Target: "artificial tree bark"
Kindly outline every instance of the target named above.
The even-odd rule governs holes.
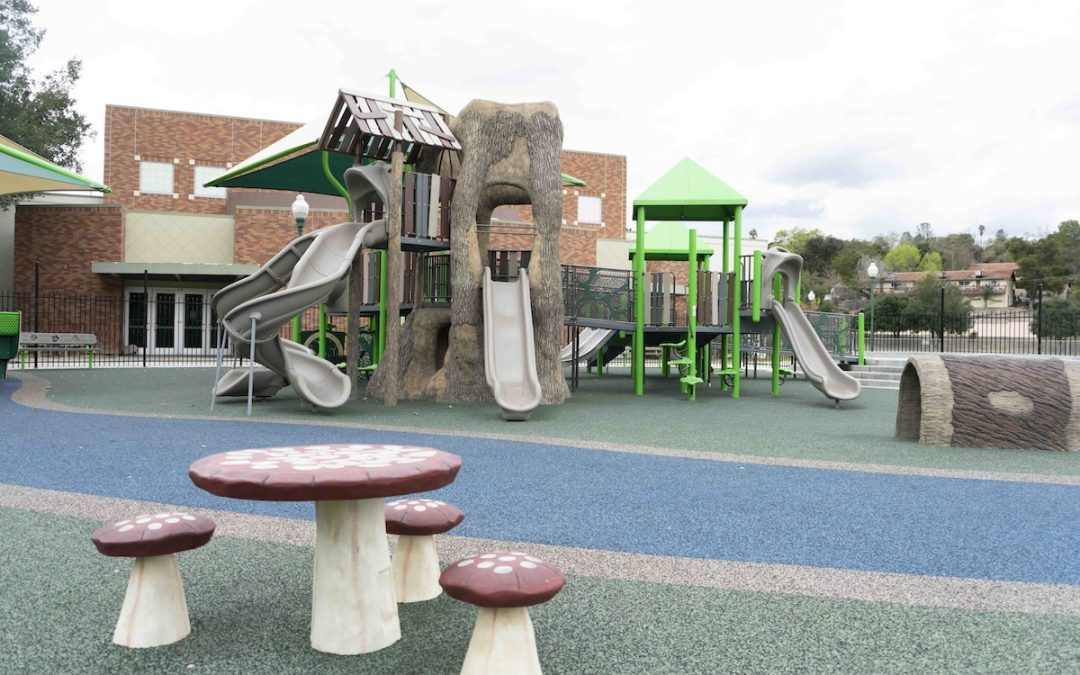
[[[468,103],[457,119],[455,133],[462,145],[462,160],[452,208],[451,233],[453,301],[446,399],[451,400],[485,400],[491,397],[484,375],[482,315],[480,297],[484,262],[477,235],[477,214],[488,214],[496,205],[533,203],[539,265],[531,284],[534,324],[537,340],[537,367],[545,403],[561,403],[570,394],[561,373],[559,332],[562,324],[561,285],[559,271],[558,237],[561,224],[560,160],[563,130],[554,104],[546,103],[507,105],[478,100]]]
[[[391,157],[391,188],[387,196],[386,211],[387,235],[387,274],[388,282],[386,319],[387,323],[385,330],[386,348],[379,366],[392,373],[398,373],[399,366],[401,338],[400,307],[403,289],[403,254],[401,248],[401,227],[403,159],[400,141],[396,142]],[[386,379],[383,389],[383,400],[387,406],[396,406],[400,394],[401,384],[400,376]],[[394,115],[394,127],[399,134],[402,129],[402,113],[398,109]]]

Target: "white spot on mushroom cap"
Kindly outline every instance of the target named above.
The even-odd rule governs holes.
[[[164,524],[155,522],[147,525],[147,529],[150,530],[157,530],[162,528]]]
[[[500,556],[499,555],[498,560],[504,562],[515,561],[516,557],[512,555],[503,555],[505,556]]]
[[[486,569],[494,566],[494,563],[489,561],[485,561],[478,564],[477,567],[480,569]]]
[[[491,571],[496,574],[507,574],[513,571],[513,567],[504,565],[502,566],[497,566]]]
[[[118,532],[125,532],[129,531],[134,528],[134,525],[128,524],[129,525],[124,525],[118,528]]]
[[[180,519],[176,517],[170,517],[165,520],[166,523],[174,524],[180,522]]]
[[[465,567],[471,565],[476,561],[472,558],[468,558],[457,563],[456,567]]]
[[[482,559],[489,559],[497,557],[497,554],[484,554],[479,556]]]
[[[534,569],[538,566],[536,564],[528,561],[521,561],[520,564],[521,567],[527,569]]]

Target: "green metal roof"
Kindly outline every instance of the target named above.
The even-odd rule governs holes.
[[[633,204],[635,217],[639,207],[644,209],[646,220],[703,221],[719,222],[733,220],[736,206],[747,206],[748,200],[689,158],[684,158],[634,200]]]
[[[331,182],[327,180],[321,165],[321,154],[317,147],[320,136],[325,126],[325,120],[319,119],[297,129],[238,164],[227,172],[205,184],[212,187],[254,188],[292,191],[341,196]],[[332,174],[340,178],[353,163],[353,158],[346,154],[330,152],[328,158]],[[563,184],[585,187],[585,181],[562,173]]]
[[[645,234],[645,260],[688,261],[689,249],[689,229],[684,225],[678,222],[662,222],[657,224]],[[700,245],[697,249],[698,259],[712,257],[714,250]],[[634,249],[630,249],[629,255],[632,260],[634,254]]]

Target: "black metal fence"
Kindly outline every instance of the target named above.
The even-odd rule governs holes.
[[[1080,337],[1070,319],[1045,314],[1036,309],[1016,309],[993,311],[907,313],[891,316],[875,316],[872,330],[867,316],[866,349],[870,352],[956,352],[1010,354],[1036,354],[1066,356],[1080,356]]]

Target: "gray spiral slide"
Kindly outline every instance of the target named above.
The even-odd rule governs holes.
[[[536,367],[534,331],[531,310],[531,301],[527,271],[522,267],[519,278],[513,282],[496,282],[492,280],[490,268],[485,268],[483,288],[485,371],[487,382],[506,420],[527,420],[532,410],[539,405],[542,395]]]
[[[799,363],[808,380],[825,395],[836,402],[854,399],[861,393],[861,385],[859,381],[838,367],[802,311],[794,295],[795,286],[801,272],[803,257],[780,248],[772,248],[765,253],[762,268],[762,306],[771,309],[772,314],[784,331]],[[778,273],[782,276],[782,300],[773,299],[771,292],[773,275]]]
[[[386,240],[385,222],[379,220],[369,223],[347,222],[321,229],[295,239],[252,275],[224,288],[213,296],[213,306],[238,353],[247,355],[254,341],[254,360],[263,367],[254,370],[253,393],[257,396],[270,396],[291,383],[300,398],[318,408],[342,407],[350,396],[352,383],[336,366],[302,345],[279,337],[281,327],[302,311],[323,302],[338,302],[346,292],[352,261],[362,248],[377,246]],[[386,203],[389,167],[385,162],[349,169],[345,176],[352,201],[358,204],[377,196]],[[215,385],[214,396],[247,396],[249,369],[240,368],[227,371]]]

